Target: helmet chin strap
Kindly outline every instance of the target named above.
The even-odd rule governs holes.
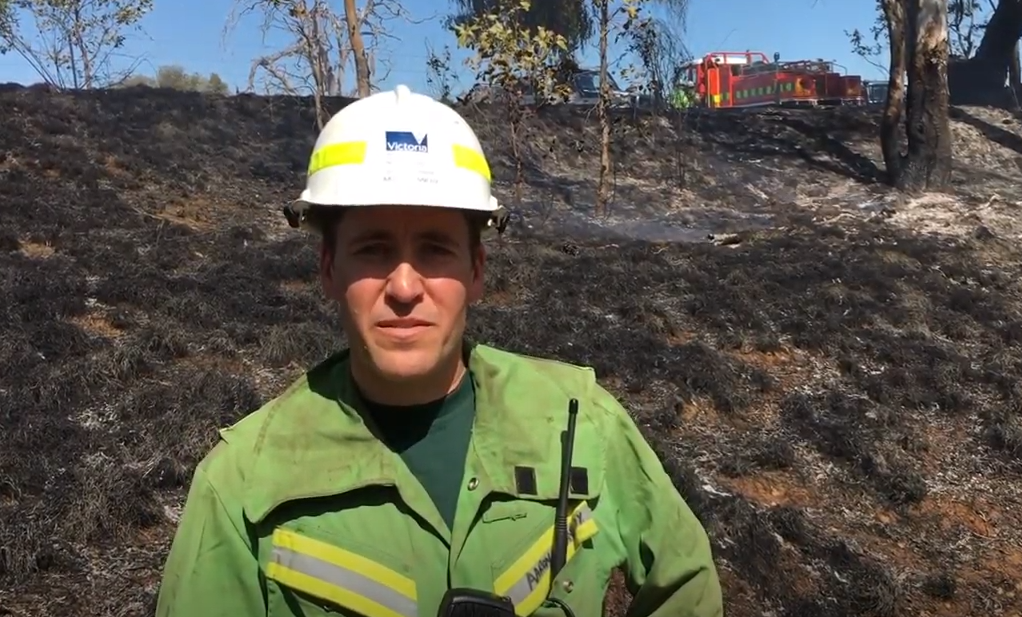
[[[495,231],[499,235],[503,234],[510,220],[510,213],[501,205],[497,210],[493,211],[487,224],[487,228]]]
[[[307,209],[298,207],[294,204],[289,204],[283,207],[282,211],[290,227],[296,229],[301,228],[307,219]]]

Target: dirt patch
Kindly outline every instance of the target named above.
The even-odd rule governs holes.
[[[982,559],[987,567],[987,572],[980,571],[981,574],[993,572],[997,578],[1004,582],[1005,586],[1009,593],[1009,601],[1013,600],[1016,607],[1022,608],[1022,593],[1022,577],[1018,576],[1022,568],[1022,547],[998,547],[983,555]]]
[[[309,281],[305,280],[289,280],[281,283],[281,287],[284,291],[293,293],[298,292],[308,292],[310,287]]]
[[[201,195],[178,201],[167,206],[156,212],[155,216],[168,222],[185,226],[193,230],[200,230],[207,229],[215,220],[212,204]]]
[[[108,155],[104,158],[103,165],[104,163],[104,168],[110,175],[117,176],[128,173],[129,168],[120,162],[116,156]]]
[[[53,256],[56,251],[53,246],[45,242],[27,241],[20,242],[19,251],[25,256],[34,259],[46,259]]]
[[[715,424],[719,423],[721,419],[716,407],[711,400],[701,397],[697,397],[692,400],[681,405],[680,421],[685,425],[689,425],[697,423],[702,424]]]
[[[98,313],[90,313],[88,314],[71,318],[70,322],[82,329],[84,331],[94,335],[112,339],[121,335],[123,330],[106,316]]]
[[[788,350],[781,349],[773,350],[760,350],[749,348],[744,348],[735,352],[735,356],[741,361],[766,370],[779,370],[783,367],[791,365],[795,358],[793,354]]]
[[[807,486],[806,478],[799,478],[789,472],[777,471],[761,473],[751,476],[724,479],[722,484],[743,497],[761,505],[770,507],[779,506],[787,506],[803,508],[812,506],[815,500],[812,487]]]
[[[950,531],[961,528],[983,538],[992,538],[997,532],[998,522],[1004,518],[997,505],[986,503],[982,499],[969,503],[942,496],[932,496],[925,499],[913,509],[917,514],[926,518],[928,523],[934,524],[945,530]]]

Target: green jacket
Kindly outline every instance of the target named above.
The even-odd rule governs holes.
[[[346,404],[353,392],[344,351],[311,370],[282,395],[221,433],[221,441],[197,468],[164,572],[157,617],[221,617],[363,615],[370,617],[434,617],[446,588],[471,587],[512,597],[520,616],[561,617],[561,609],[543,603],[551,586],[547,567],[560,474],[560,432],[566,423],[568,400],[577,397],[580,407],[573,462],[573,535],[567,564],[555,580],[552,595],[571,605],[577,617],[599,617],[612,569],[622,565],[635,598],[629,616],[712,617],[723,615],[721,590],[707,535],[624,409],[596,381],[592,369],[526,357],[479,345],[471,353],[469,365],[475,382],[477,415],[455,522],[450,533],[430,499],[399,458],[376,439],[356,411]]]

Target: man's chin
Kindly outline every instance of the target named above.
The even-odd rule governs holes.
[[[389,381],[399,381],[420,378],[430,374],[436,369],[439,360],[436,353],[430,353],[424,350],[408,349],[404,350],[398,349],[378,349],[371,352],[372,360],[376,370],[380,375]]]

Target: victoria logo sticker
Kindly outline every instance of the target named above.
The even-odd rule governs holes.
[[[412,132],[406,131],[386,131],[386,148],[387,152],[428,153],[428,135],[423,134],[421,138],[416,137]]]

